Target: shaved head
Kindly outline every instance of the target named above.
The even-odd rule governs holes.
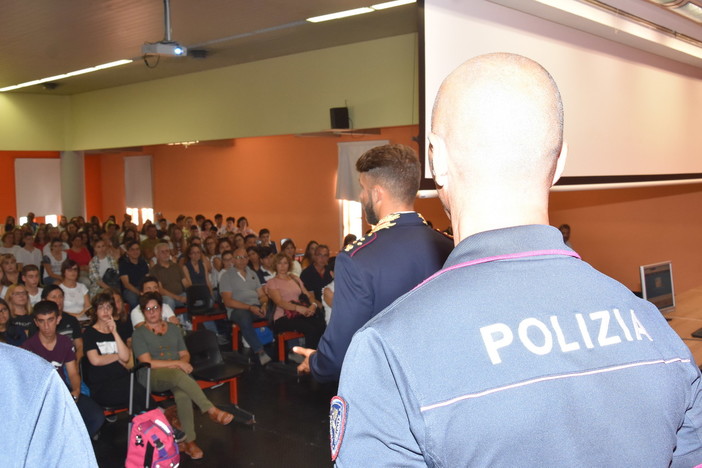
[[[445,79],[436,98],[432,118],[432,132],[444,139],[453,156],[461,159],[454,161],[457,167],[477,177],[521,179],[529,176],[531,183],[541,182],[549,187],[555,168],[556,160],[561,150],[563,129],[563,111],[561,97],[555,82],[547,71],[536,62],[518,55],[502,53],[496,53],[476,57],[464,63]]]
[[[522,56],[505,53],[494,53],[473,58],[460,66],[444,80],[437,95],[432,114],[429,158],[441,199],[452,220],[455,232],[463,221],[463,232],[469,234],[484,230],[514,225],[547,223],[548,199],[549,190],[563,166],[564,157],[559,159],[563,146],[563,108],[560,93],[551,75],[539,64]]]

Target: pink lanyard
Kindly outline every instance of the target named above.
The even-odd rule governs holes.
[[[581,259],[581,258],[575,251],[556,249],[552,249],[548,250],[529,251],[495,256],[482,258],[460,263],[438,271],[418,285],[415,289],[434,279],[438,276],[449,271],[456,269],[495,261],[516,259],[541,256],[559,255],[563,255]]]

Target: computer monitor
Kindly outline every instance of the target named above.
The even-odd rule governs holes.
[[[653,264],[640,266],[640,272],[643,298],[657,306],[661,313],[665,313],[673,311],[675,307],[675,300],[672,269],[672,263],[669,261]]]

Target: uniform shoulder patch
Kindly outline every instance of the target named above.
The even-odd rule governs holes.
[[[332,461],[335,461],[339,453],[343,439],[348,409],[346,401],[341,396],[335,396],[331,399],[330,406],[330,413],[329,417],[330,421],[330,439],[331,457]]]

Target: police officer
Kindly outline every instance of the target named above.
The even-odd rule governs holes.
[[[411,289],[440,268],[451,250],[452,244],[448,238],[430,228],[421,216],[412,209],[419,186],[420,166],[415,151],[403,145],[391,144],[373,148],[362,155],[356,163],[362,191],[360,197],[368,223],[375,226],[368,235],[348,246],[338,255],[335,266],[335,292],[332,317],[316,351],[295,346],[292,350],[306,357],[297,369],[301,373],[311,372],[315,379],[322,382],[338,380],[342,363],[353,334],[370,319],[400,296]]]
[[[456,246],[443,269],[378,315],[354,336],[343,365],[338,396],[331,400],[332,455],[338,466],[381,466],[695,466],[702,462],[702,406],[700,402],[700,373],[689,351],[653,305],[635,297],[626,287],[591,268],[564,244],[560,231],[548,225],[548,191],[562,170],[565,158],[562,102],[554,80],[540,65],[526,58],[510,54],[491,54],[471,59],[452,73],[442,84],[434,106],[429,155],[440,198],[451,218]]]

